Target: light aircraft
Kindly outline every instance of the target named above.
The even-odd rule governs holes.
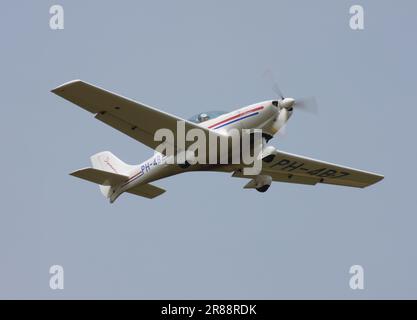
[[[251,180],[243,187],[263,192],[267,191],[273,181],[313,185],[320,183],[363,188],[371,185],[383,179],[381,175],[350,168],[281,151],[267,144],[285,125],[295,109],[303,107],[303,103],[292,98],[285,98],[281,93],[279,99],[265,101],[246,106],[230,112],[205,112],[186,120],[116,94],[80,80],[73,80],[55,88],[52,92],[90,112],[99,120],[155,150],[162,143],[154,139],[155,132],[161,128],[166,128],[175,133],[177,129],[177,123],[183,121],[186,131],[197,128],[201,130],[207,135],[227,137],[231,129],[262,129],[262,168],[259,174],[253,176],[243,175],[243,164],[188,164],[168,164],[166,155],[157,152],[148,160],[138,165],[128,165],[107,150],[91,156],[92,168],[86,168],[75,171],[71,175],[100,185],[101,193],[112,203],[124,192],[152,199],[160,195],[166,191],[150,183],[157,180],[181,173],[193,171],[211,171],[232,173],[232,177],[247,178]],[[186,148],[191,144],[187,142]]]

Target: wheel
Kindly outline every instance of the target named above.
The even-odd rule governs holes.
[[[267,191],[269,189],[270,185],[265,185],[263,186],[255,189],[259,192],[262,192],[263,193]]]

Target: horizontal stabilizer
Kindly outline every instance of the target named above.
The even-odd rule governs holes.
[[[84,168],[71,173],[70,175],[104,186],[110,186],[117,185],[123,182],[128,180],[129,178],[128,176],[105,171],[92,168]]]
[[[127,190],[126,192],[133,194],[151,199],[156,197],[164,193],[166,190],[163,189],[155,186],[151,184],[142,184]]]

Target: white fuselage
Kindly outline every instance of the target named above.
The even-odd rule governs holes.
[[[231,129],[262,129],[262,133],[272,137],[278,132],[280,128],[276,126],[276,121],[279,115],[279,109],[269,100],[244,107],[222,115],[216,118],[208,120],[199,124],[202,127],[211,129],[222,135],[227,135]],[[127,190],[141,184],[147,183],[183,172],[200,170],[209,170],[214,167],[212,164],[192,166],[191,168],[185,169],[181,168],[177,165],[167,164],[167,157],[159,153],[155,153],[151,158],[136,166],[132,170],[129,174],[129,180],[116,188],[111,198],[112,202],[121,194]],[[291,114],[289,114],[286,120],[288,120]]]

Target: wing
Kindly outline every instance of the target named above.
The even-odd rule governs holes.
[[[94,114],[95,118],[105,123],[153,149],[162,143],[154,140],[154,135],[157,130],[163,128],[171,130],[176,138],[178,121],[184,121],[185,125],[185,133],[194,128],[198,128],[207,133],[218,135],[211,130],[204,128],[193,123],[143,104],[129,99],[79,80],[73,80],[58,87],[52,90],[52,92]],[[193,142],[186,142],[186,148]]]
[[[271,176],[274,181],[313,185],[320,183],[330,184],[362,188],[369,186],[383,179],[383,176],[373,173],[359,170],[305,157],[276,150],[273,154],[275,157],[270,157],[269,162],[262,161],[262,174]],[[238,170],[232,175],[235,177],[248,177]]]

